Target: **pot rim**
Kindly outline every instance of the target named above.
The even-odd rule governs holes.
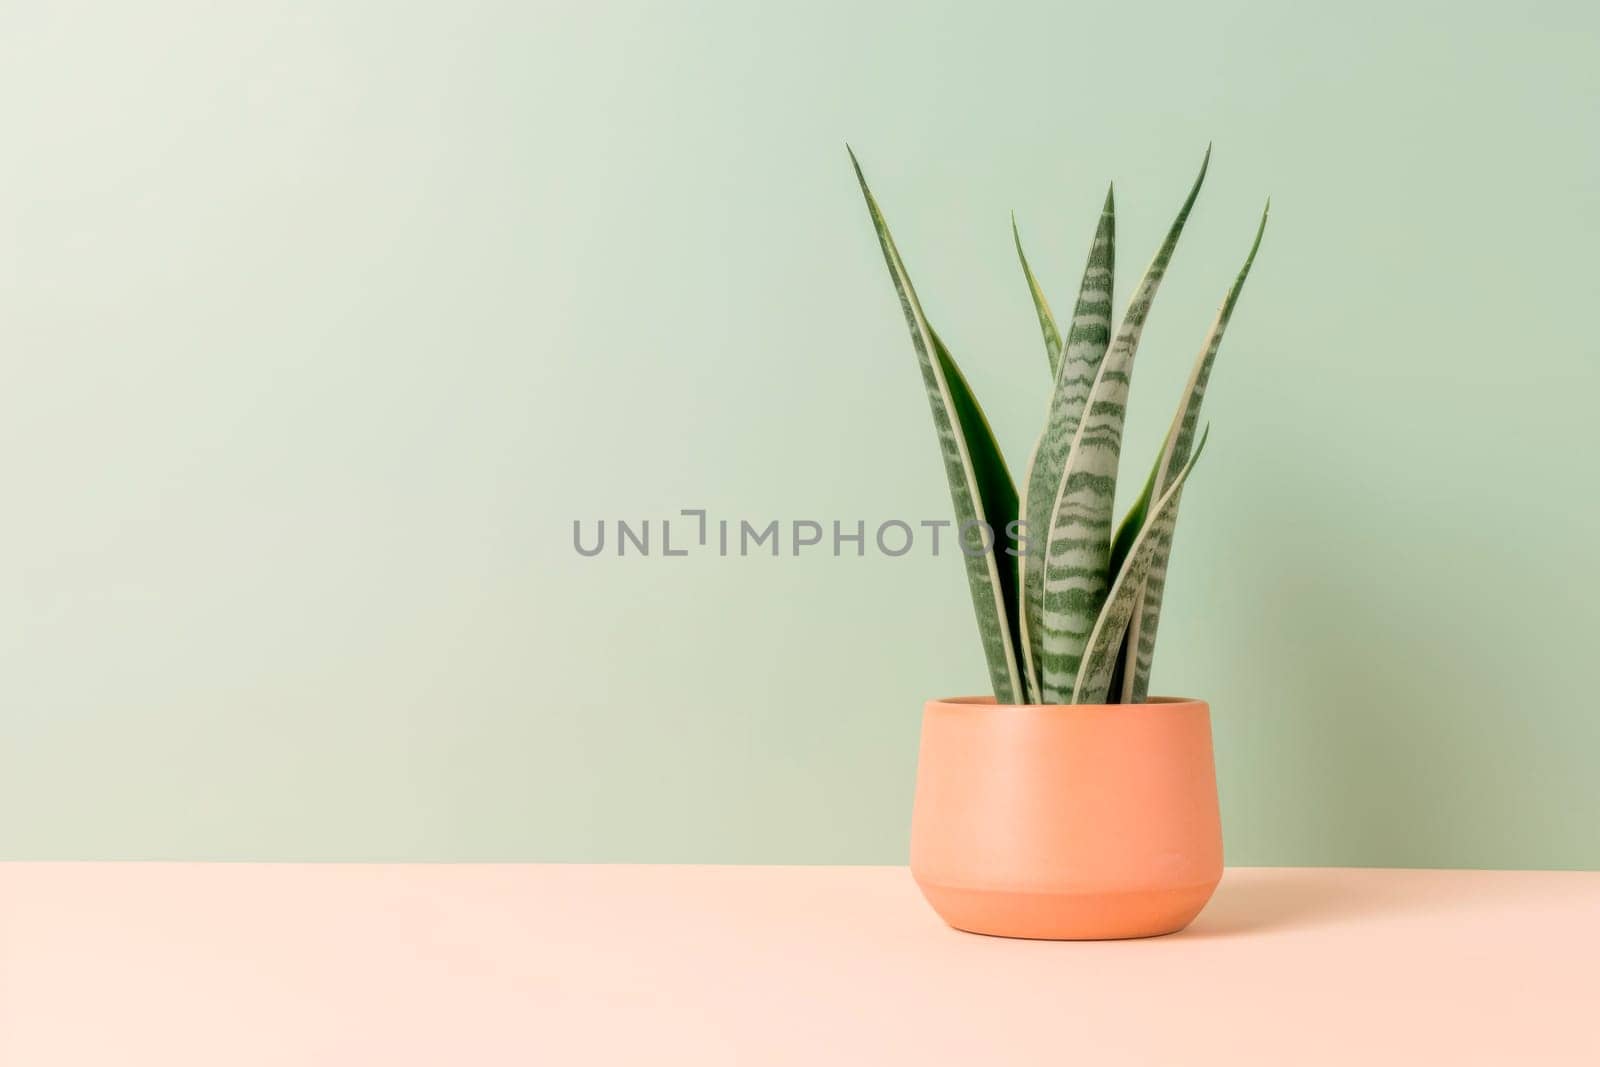
[[[929,700],[925,706],[928,711],[937,708],[959,711],[981,708],[988,712],[1101,711],[1126,712],[1132,709],[1158,706],[1174,710],[1209,709],[1209,702],[1196,698],[1173,696],[1150,696],[1144,702],[1133,704],[999,704],[993,696],[957,696]]]

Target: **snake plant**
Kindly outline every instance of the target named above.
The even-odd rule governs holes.
[[[1141,492],[1119,525],[1113,527],[1113,508],[1128,390],[1143,326],[1205,177],[1209,147],[1197,177],[1115,328],[1111,313],[1116,234],[1114,200],[1108,191],[1069,322],[1060,327],[1029,264],[1013,217],[1013,238],[1039,322],[1052,381],[1044,429],[1033,448],[1019,492],[976,398],[954,358],[929,323],[881,212],[852,150],[850,157],[910,332],[936,429],[954,507],[969,586],[996,699],[1002,704],[1137,703],[1145,700],[1181,491],[1204,446],[1206,433],[1197,433],[1200,409],[1218,349],[1260,244],[1268,213],[1264,211],[1250,250],[1205,337],[1166,437]],[[1017,535],[1008,544],[998,532]]]

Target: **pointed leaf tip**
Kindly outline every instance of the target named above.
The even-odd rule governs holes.
[[[870,193],[867,189],[864,173],[858,158],[849,144],[847,142],[846,147],[853,169],[864,192],[867,192],[870,200]]]
[[[1249,271],[1262,241],[1270,210],[1270,200],[1264,210],[1241,274],[1241,285],[1243,276]]]

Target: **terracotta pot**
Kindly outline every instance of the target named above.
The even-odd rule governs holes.
[[[1142,705],[996,706],[991,698],[955,698],[925,705],[911,843],[911,871],[932,908],[952,927],[977,933],[1040,939],[1104,939],[1152,936],[1181,930],[1194,919],[1211,896],[1222,875],[1222,847],[1207,703],[1159,696]]]

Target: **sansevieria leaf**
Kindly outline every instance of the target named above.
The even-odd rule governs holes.
[[[1012,220],[1014,241],[1018,257],[1038,316],[1052,379],[1057,376],[1063,346],[1058,327],[1047,300],[1025,256],[1014,214]]]
[[[1189,457],[1211,371],[1223,337],[1260,245],[1271,206],[1267,204],[1251,247],[1242,268],[1223,299],[1194,364],[1183,395],[1145,490],[1147,495],[1165,493]],[[1148,694],[1149,678],[1169,559],[1172,533],[1170,529],[1156,550],[1141,595],[1130,618],[1123,644],[1127,662],[1120,671],[1118,701],[1125,703],[1143,702]]]
[[[1047,526],[1042,587],[1043,602],[1038,633],[1040,690],[1045,703],[1068,703],[1076,688],[1084,651],[1107,594],[1111,541],[1112,511],[1126,406],[1134,359],[1148,313],[1206,174],[1210,152],[1209,147],[1198,175],[1173,224],[1133,294],[1115,338],[1100,364],[1072,439]],[[1025,491],[1031,497],[1035,485],[1031,476]],[[1034,510],[1030,499],[1024,506],[1030,516]]]
[[[1091,389],[1110,340],[1115,250],[1115,215],[1113,194],[1109,189],[1083,274],[1065,348],[1057,364],[1045,427],[1034,447],[1024,479],[1022,508],[1028,549],[1018,559],[1023,595],[1023,610],[1019,622],[1025,679],[1034,699],[1040,699],[1045,571],[1045,543],[1062,474]],[[1036,296],[1042,324],[1049,313],[1041,294]],[[1029,271],[1029,283],[1038,291]]]
[[[1120,647],[1131,616],[1140,599],[1151,566],[1157,555],[1169,548],[1183,486],[1203,450],[1205,439],[1203,435],[1184,466],[1178,470],[1167,489],[1152,505],[1147,522],[1134,540],[1129,553],[1111,588],[1090,635],[1070,700],[1076,704],[1098,704],[1106,702]]]
[[[1019,703],[1026,700],[1012,622],[1015,600],[1014,590],[1008,608],[1007,591],[1010,580],[1000,562],[999,540],[1016,512],[1016,494],[988,424],[958,368],[929,325],[879,207],[852,151],[850,156],[908,325],[924,382],[950,488],[969,586],[995,695],[999,703]],[[995,532],[985,541],[981,524],[987,523]],[[996,514],[986,510],[985,488]],[[1009,491],[1009,512],[1004,502]]]
[[[982,520],[992,528],[991,540],[985,545],[982,529],[970,530],[960,538],[966,553],[984,552],[997,563],[996,574],[1004,607],[1003,618],[1007,640],[1012,644],[1011,663],[1021,664],[1015,623],[1020,609],[1016,570],[1005,556],[1006,539],[1019,515],[1018,494],[987,417],[959,367],[937,334],[930,331],[951,396],[953,409],[966,444],[977,486]],[[1015,695],[1018,702],[1027,700],[1026,685]]]

